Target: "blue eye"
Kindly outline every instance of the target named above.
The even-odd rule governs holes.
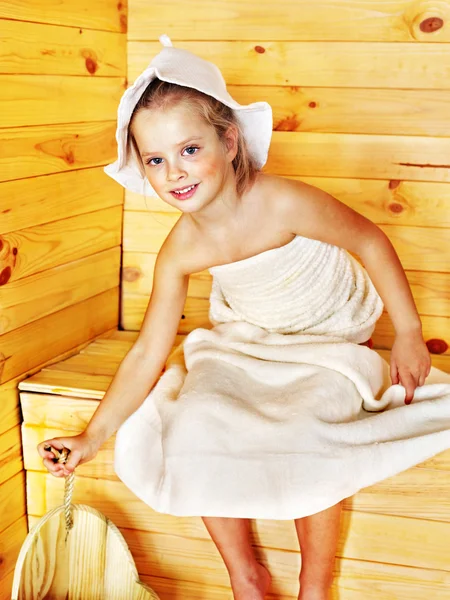
[[[156,158],[152,158],[145,162],[146,165],[154,166],[158,166],[162,163],[161,162],[163,159],[159,157],[154,157]],[[185,148],[185,151],[189,151],[192,150],[195,152],[188,152],[188,156],[193,156],[200,148],[196,146],[189,146]],[[155,163],[151,161],[161,161]]]
[[[186,151],[191,150],[197,150],[200,148],[196,146],[190,146],[185,149]],[[193,155],[197,152],[192,152],[194,153],[189,153],[189,155]]]
[[[155,160],[160,160],[160,161],[163,159],[159,158],[153,158],[146,161],[146,163],[144,164],[148,165],[152,164],[152,161]],[[156,163],[158,165],[162,163]]]

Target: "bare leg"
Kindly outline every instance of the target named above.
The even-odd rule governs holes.
[[[303,518],[295,519],[295,524],[299,541],[301,553],[300,591],[299,600],[328,600],[330,590],[333,580],[333,570],[337,545],[339,537],[340,522],[343,500],[337,504],[323,511]]]
[[[213,517],[202,517],[203,522],[217,547],[223,559],[229,574],[235,600],[263,600],[270,586],[271,578],[267,569],[257,562],[249,537],[250,525],[249,519]]]

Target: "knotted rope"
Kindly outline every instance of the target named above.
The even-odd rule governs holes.
[[[66,542],[69,532],[73,526],[73,518],[71,502],[73,492],[74,484],[75,471],[72,471],[69,475],[65,477],[64,502],[64,512],[66,528],[66,535],[65,540]],[[46,451],[51,451],[55,456],[54,462],[65,464],[70,453],[69,449],[64,447],[61,451],[48,445],[44,447]]]

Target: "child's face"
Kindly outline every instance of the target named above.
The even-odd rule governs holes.
[[[230,170],[234,171],[231,163],[237,153],[231,138],[231,146],[222,144],[218,137],[214,128],[193,112],[189,111],[182,103],[168,109],[141,110],[136,116],[133,123],[133,133],[143,161],[146,178],[161,199],[184,212],[196,212],[213,200],[223,188],[226,175]],[[174,190],[185,189],[194,185],[194,189],[177,195]]]

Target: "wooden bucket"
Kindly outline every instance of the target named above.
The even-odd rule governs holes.
[[[64,504],[48,512],[33,527],[28,534],[20,550],[14,573],[11,600],[159,600],[157,594],[148,586],[140,581],[132,555],[120,531],[106,516],[90,506],[79,504],[71,504],[75,475],[73,471],[65,480]],[[66,447],[60,452],[52,447],[46,447],[55,454],[57,462],[65,462],[70,452]]]

